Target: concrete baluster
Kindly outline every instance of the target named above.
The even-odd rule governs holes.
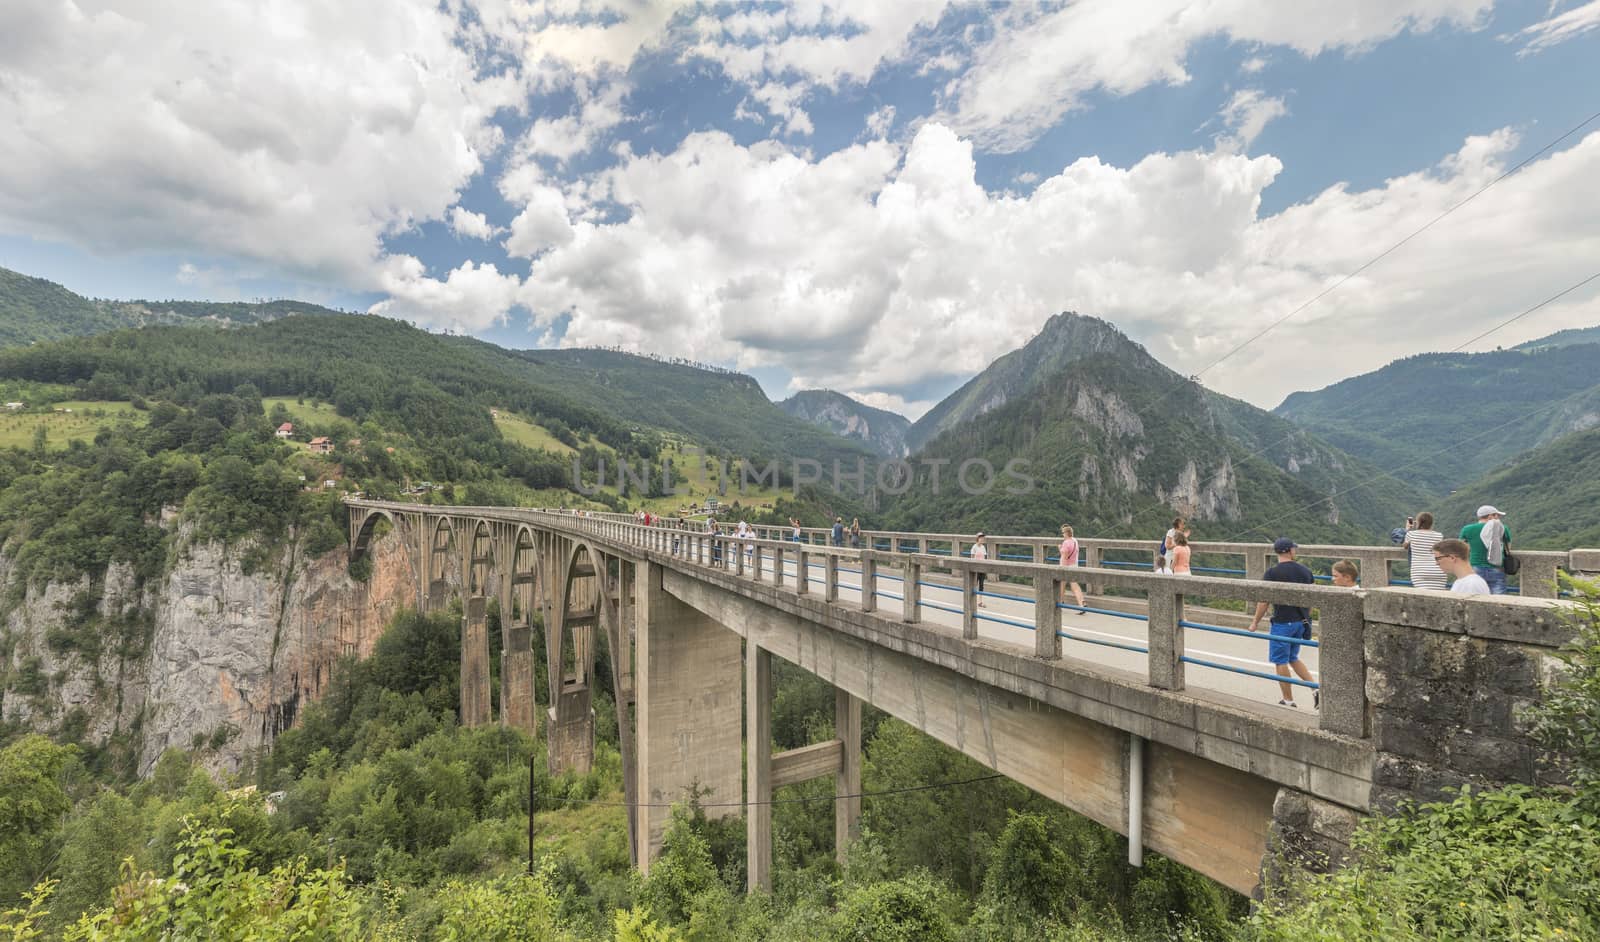
[[[1080,542],[1080,557],[1084,564],[1093,568],[1104,568],[1104,557],[1105,551],[1104,547],[1098,544],[1086,546]],[[1088,595],[1100,595],[1103,591],[1103,586],[1098,582],[1089,582],[1083,588]]]
[[[823,563],[824,571],[824,601],[830,605],[838,601],[838,555],[830,552],[825,554]]]
[[[1252,580],[1263,580],[1266,571],[1275,560],[1274,556],[1257,549],[1251,549],[1245,553],[1245,578]]]
[[[877,559],[863,556],[860,560],[861,611],[870,613],[876,611],[876,606]]]
[[[786,578],[785,565],[785,557],[790,553],[783,546],[776,546],[773,552],[773,570],[774,586],[783,587]]]
[[[1050,660],[1060,659],[1061,653],[1061,643],[1060,632],[1061,612],[1057,604],[1063,581],[1056,575],[1042,575],[1035,578],[1035,656]]]
[[[903,593],[903,621],[910,623],[920,622],[920,579],[923,565],[914,557],[909,557],[905,560],[902,570],[904,574]]]
[[[1182,625],[1184,600],[1174,587],[1150,588],[1148,595],[1147,683],[1151,686],[1168,690],[1182,690],[1185,685],[1183,656],[1185,649],[1184,631]]]
[[[1321,703],[1320,728],[1328,732],[1357,737],[1366,737],[1365,647],[1364,643],[1365,626],[1362,597],[1352,592],[1348,597],[1331,599],[1319,605],[1318,650]]]
[[[1041,542],[1033,545],[1033,562],[1037,564],[1043,564],[1047,562],[1047,551],[1046,544]]]
[[[976,569],[970,567],[961,569],[962,589],[962,627],[963,637],[970,640],[978,637],[977,603],[978,599],[975,594],[977,582],[977,573]]]
[[[1536,556],[1528,555],[1520,558],[1521,566],[1518,576],[1520,594],[1526,598],[1556,598],[1558,594],[1558,557],[1543,555]]]
[[[1358,583],[1362,588],[1373,589],[1387,587],[1390,583],[1389,554],[1381,551],[1376,552],[1365,552],[1356,554],[1355,559],[1359,568]]]
[[[809,591],[809,551],[802,547],[796,551],[796,567],[795,590],[797,595],[807,595]]]

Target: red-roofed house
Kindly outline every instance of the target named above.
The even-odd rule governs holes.
[[[311,451],[317,453],[331,453],[333,449],[333,444],[330,438],[326,437],[318,437],[311,440],[309,446]]]
[[[294,427],[292,423],[285,422],[277,428],[275,434],[278,439],[286,439],[290,438],[294,431]]]

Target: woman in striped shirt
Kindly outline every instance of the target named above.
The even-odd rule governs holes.
[[[1416,517],[1416,527],[1408,531],[1403,544],[1409,550],[1411,583],[1413,587],[1444,591],[1446,587],[1446,576],[1433,557],[1433,548],[1444,538],[1441,533],[1433,529],[1434,520],[1431,513],[1423,512]]]

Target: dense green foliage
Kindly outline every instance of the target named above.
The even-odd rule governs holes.
[[[293,314],[316,314],[333,313],[320,306],[292,301],[257,302],[115,301],[86,299],[54,283],[0,268],[0,346],[16,346],[145,325],[203,322],[223,327],[262,322]]]
[[[867,799],[861,837],[842,869],[834,860],[830,801],[778,805],[777,892],[744,896],[744,830],[741,818],[711,818],[697,805],[680,805],[648,879],[630,871],[610,702],[597,703],[603,736],[592,774],[550,777],[542,747],[518,731],[455,725],[457,612],[428,616],[407,612],[397,616],[367,661],[343,663],[327,692],[260,762],[257,789],[226,790],[179,751],[166,753],[148,780],[128,787],[109,787],[86,775],[71,749],[34,738],[11,743],[0,757],[6,793],[27,800],[32,816],[0,821],[0,841],[26,839],[27,852],[3,857],[4,908],[40,879],[57,880],[36,924],[71,938],[140,939],[210,920],[221,938],[239,937],[255,911],[264,938],[297,924],[319,939],[337,931],[380,938],[513,938],[742,940],[1035,938],[1040,925],[1071,931],[1085,924],[1141,939],[1165,938],[1181,928],[1204,938],[1222,938],[1238,900],[1212,883],[1161,860],[1133,871],[1121,838],[1008,782],[995,780]],[[977,778],[981,767],[898,722],[869,715],[864,775],[869,792]],[[787,745],[830,735],[831,689],[787,666],[777,673],[776,726]],[[530,756],[536,805],[537,876],[524,877]],[[793,786],[786,794],[804,794],[830,783]]]
[[[1337,383],[1319,391],[1293,393],[1275,410],[1335,445],[1431,492],[1446,493],[1514,458],[1589,423],[1585,418],[1600,409],[1600,376],[1595,367],[1600,347],[1592,343],[1558,343],[1544,347],[1537,341],[1527,347],[1483,353],[1424,354],[1400,359],[1378,370]]]

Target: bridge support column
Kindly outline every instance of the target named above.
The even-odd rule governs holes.
[[[662,585],[663,567],[647,563],[635,564],[635,629],[636,735],[639,802],[661,806],[684,799],[696,785],[709,802],[736,804],[709,810],[713,817],[737,814],[742,787],[743,745],[742,713],[743,641],[738,634],[664,592]],[[637,817],[639,865],[645,872],[658,851],[670,808],[645,806]]]
[[[850,844],[859,836],[861,808],[861,718],[862,702],[844,690],[836,690],[836,735],[841,743],[840,765],[836,777],[835,826],[836,858],[842,864]]]
[[[461,638],[460,686],[461,705],[460,710],[462,726],[470,728],[486,724],[492,719],[490,696],[490,673],[486,618],[486,598],[475,596],[467,599]]]
[[[502,654],[502,721],[504,725],[524,730],[533,735],[537,735],[537,717],[535,701],[534,654],[531,648],[532,630],[530,624],[519,624],[511,627],[507,637],[507,644]]]
[[[776,788],[832,774],[835,780],[835,841],[837,858],[842,864],[849,846],[858,837],[861,808],[861,701],[842,689],[836,691],[836,738],[774,754],[771,730],[773,691],[771,653],[752,642],[746,642],[746,773],[747,889],[772,889],[772,801]]]
[[[553,703],[547,713],[548,745],[548,767],[553,775],[570,771],[585,775],[592,769],[594,750],[594,717],[590,687],[586,682],[567,685],[552,695]]]
[[[751,641],[745,651],[746,727],[746,764],[747,886],[748,891],[771,890],[772,838],[772,811],[770,803],[773,795],[771,716],[773,695],[771,654]]]
[[[449,594],[449,586],[445,579],[432,579],[429,584],[425,597],[424,609],[429,612],[436,612],[444,610]]]

